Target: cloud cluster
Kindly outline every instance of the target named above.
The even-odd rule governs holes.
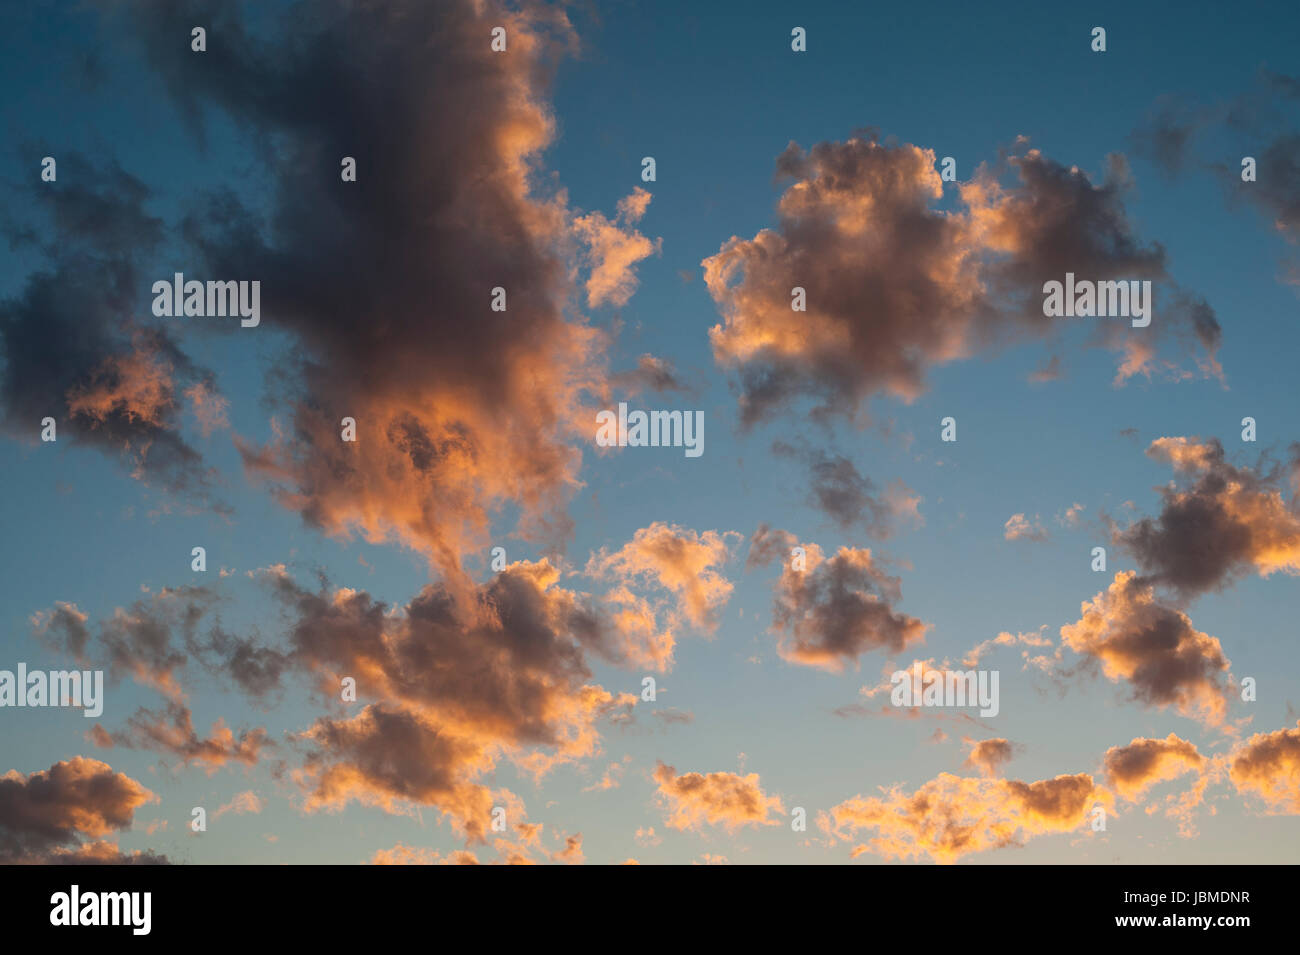
[[[364,592],[347,589],[308,591],[277,567],[262,575],[291,614],[290,639],[294,664],[313,673],[326,697],[336,697],[342,678],[354,678],[359,701],[373,700],[353,716],[320,718],[298,738],[309,752],[296,778],[306,788],[308,809],[334,809],[354,800],[398,813],[418,805],[437,807],[470,839],[484,839],[490,819],[492,793],[479,781],[503,754],[527,772],[539,775],[558,763],[584,759],[599,752],[598,721],[627,713],[636,697],[612,693],[591,682],[585,652],[618,657],[617,636],[575,594],[556,586],[560,573],[546,561],[513,563],[486,584],[454,590],[431,584],[402,608],[390,608]]]
[[[1072,272],[1091,280],[1148,279],[1169,285],[1162,248],[1139,241],[1123,208],[1130,177],[1122,156],[1109,156],[1105,181],[1095,185],[1078,167],[1064,167],[1032,149],[1005,157],[999,167],[982,167],[959,189],[960,207],[952,212],[937,208],[944,191],[931,149],[885,143],[873,132],[842,142],[821,142],[806,150],[792,143],[777,159],[777,176],[793,180],[778,203],[776,224],[747,239],[734,236],[702,263],[706,284],[725,320],[709,332],[716,362],[740,373],[742,421],[751,425],[801,397],[817,401],[814,416],[855,415],[867,399],[880,394],[911,401],[925,390],[928,370],[1007,341],[1057,330],[1042,314],[1042,285]],[[1191,329],[1211,370],[1221,334],[1211,309],[1175,291],[1160,321]],[[1122,352],[1121,379],[1155,370],[1153,337],[1104,326],[1099,339]],[[795,288],[806,291],[806,311],[791,308]],[[1007,171],[1016,175],[1012,184],[1002,182]]]

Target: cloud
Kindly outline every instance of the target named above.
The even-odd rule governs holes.
[[[637,285],[634,267],[636,263],[661,249],[662,239],[652,241],[632,227],[644,214],[651,200],[651,193],[637,186],[632,194],[619,201],[617,214],[613,222],[598,212],[575,217],[574,227],[579,239],[589,247],[590,274],[585,287],[589,306],[594,307],[605,305],[622,306],[630,299]]]
[[[350,799],[398,813],[417,805],[437,807],[470,839],[485,839],[492,804],[490,792],[478,781],[504,755],[529,774],[540,775],[558,763],[584,760],[600,752],[598,721],[625,714],[636,701],[631,694],[614,694],[591,682],[585,651],[616,655],[615,638],[573,593],[556,586],[560,573],[546,561],[513,563],[485,584],[456,590],[430,584],[406,605],[393,609],[364,592],[345,588],[308,591],[280,569],[264,571],[262,578],[291,613],[289,639],[295,664],[314,675],[323,694],[335,698],[343,676],[355,678],[360,700],[375,700],[349,719],[321,718],[299,738],[310,752],[297,779],[307,792],[307,809],[339,809]]]
[[[11,437],[34,441],[44,417],[55,418],[59,437],[121,459],[132,474],[143,482],[228,511],[212,497],[212,471],[179,433],[181,405],[178,395],[185,385],[211,387],[212,375],[189,360],[165,328],[154,323],[141,304],[141,289],[148,287],[142,263],[159,247],[164,234],[163,222],[146,211],[150,189],[112,162],[97,166],[76,153],[59,155],[60,182],[33,184],[32,204],[45,221],[41,227],[4,223],[11,243],[20,245],[43,233],[38,245],[42,266],[28,275],[17,295],[0,301],[0,351],[6,356],[0,382],[0,422]]]
[[[1229,776],[1238,792],[1256,797],[1270,814],[1300,815],[1300,722],[1297,727],[1253,735],[1242,743],[1229,757]]]
[[[1021,845],[1033,837],[1073,831],[1085,823],[1087,810],[1098,802],[1109,806],[1112,797],[1087,774],[1063,775],[1030,783],[1000,778],[965,778],[943,772],[910,794],[895,786],[879,797],[856,796],[819,815],[819,826],[833,838],[856,842],[860,830],[874,831],[875,835],[853,847],[852,857],[867,853],[898,860],[929,858],[938,863],[951,863],[968,854]]]
[[[1137,801],[1152,786],[1190,772],[1200,774],[1207,762],[1192,743],[1170,733],[1165,739],[1135,738],[1128,745],[1112,747],[1105,752],[1104,762],[1106,779],[1118,794],[1131,801]]]
[[[793,562],[784,566],[774,589],[773,628],[779,635],[778,653],[789,662],[839,671],[865,653],[882,648],[895,652],[923,640],[928,626],[919,619],[895,611],[893,605],[902,599],[899,579],[885,574],[877,565],[870,550],[841,547],[833,557],[826,558],[818,545],[810,543],[805,546],[805,568],[796,570]],[[751,546],[750,561],[754,562],[756,553],[769,559],[785,551],[790,538],[782,531],[769,531],[764,524],[756,533]]]
[[[658,392],[683,392],[689,390],[685,383],[680,379],[669,360],[646,353],[639,356],[636,367],[630,370],[614,374],[609,377],[610,388],[629,391],[634,393],[646,390]]]
[[[963,743],[970,747],[970,752],[963,766],[977,770],[982,775],[991,777],[996,776],[1001,766],[1012,759],[1017,747],[1005,738],[992,738],[977,741],[969,738],[963,738]]]
[[[236,736],[221,717],[213,723],[208,737],[200,737],[194,727],[191,710],[183,704],[171,702],[161,711],[141,709],[129,719],[127,731],[108,734],[106,739],[97,735],[97,741],[129,748],[153,750],[178,759],[185,765],[196,765],[204,769],[209,775],[231,763],[253,766],[258,762],[264,749],[274,745],[263,727],[242,731]]]
[[[411,847],[399,844],[389,849],[377,850],[370,861],[370,865],[476,865],[480,864],[475,854],[465,850],[454,851],[444,856],[437,851],[422,847]]]
[[[1139,153],[1154,160],[1168,173],[1174,176],[1194,167],[1214,173],[1232,199],[1253,204],[1270,219],[1270,224],[1292,242],[1300,241],[1300,163],[1296,159],[1300,144],[1300,80],[1261,68],[1251,89],[1233,98],[1213,105],[1198,105],[1176,97],[1162,97],[1152,107],[1132,136]],[[1226,138],[1234,154],[1256,158],[1256,181],[1246,182],[1241,179],[1242,168],[1237,161],[1226,163],[1206,158],[1224,154],[1220,143]],[[1203,140],[1215,140],[1216,147],[1202,147]]]
[[[1098,664],[1111,682],[1126,682],[1137,702],[1161,708],[1171,705],[1182,715],[1215,727],[1222,727],[1227,713],[1227,673],[1230,665],[1217,639],[1195,629],[1188,615],[1159,601],[1152,587],[1130,571],[1117,573],[1108,589],[1082,604],[1080,620],[1061,627],[1062,644]]]
[[[1187,596],[1219,589],[1252,570],[1265,577],[1277,572],[1300,576],[1300,519],[1295,510],[1295,501],[1286,503],[1279,488],[1283,470],[1237,467],[1227,462],[1222,445],[1215,439],[1201,440],[1182,437],[1164,437],[1153,441],[1146,452],[1153,459],[1167,463],[1184,479],[1182,487],[1174,484],[1161,489],[1161,513],[1112,530],[1113,540],[1130,551],[1153,583],[1168,586]]]
[[[674,524],[656,522],[636,531],[631,541],[612,554],[603,549],[589,560],[584,573],[595,578],[614,578],[626,585],[635,581],[651,583],[673,594],[678,603],[675,615],[699,630],[709,633],[716,631],[721,610],[731,595],[733,586],[717,569],[729,560],[731,549],[742,537],[734,532],[706,531],[702,533]]]
[[[95,838],[130,828],[136,808],[158,800],[154,793],[124,774],[115,772],[108,764],[89,758],[78,756],[54,763],[49,769],[25,775],[11,769],[0,777],[0,862],[125,862],[134,860],[122,856],[110,842],[78,843],[79,836]],[[157,860],[162,857],[141,857],[135,861]]]
[[[901,482],[895,481],[879,496],[873,482],[859,473],[852,461],[845,457],[802,444],[798,447],[778,440],[771,448],[776,455],[799,459],[807,467],[809,476],[809,502],[829,516],[840,529],[847,531],[858,528],[869,536],[883,539],[891,536],[900,521],[909,521],[917,525],[923,523],[919,510],[920,498]]]
[[[1036,514],[1032,522],[1022,513],[1015,513],[1007,520],[1004,526],[1004,539],[1009,541],[1024,540],[1035,542],[1043,542],[1049,539],[1049,534],[1041,524]]]
[[[706,825],[723,827],[730,833],[747,826],[779,825],[782,820],[773,816],[785,813],[779,796],[766,796],[761,787],[759,775],[752,773],[743,776],[727,772],[677,774],[675,768],[659,761],[653,775],[654,780],[658,785],[657,796],[666,813],[665,824],[672,828],[700,830]]]
[[[219,807],[213,815],[214,820],[229,812],[233,812],[237,814],[256,814],[261,812],[264,807],[264,803],[252,790],[239,793],[229,802]]]
[[[1064,167],[1032,149],[1004,157],[998,168],[983,166],[959,190],[960,206],[952,212],[934,208],[944,193],[932,150],[880,142],[876,132],[839,142],[821,142],[805,151],[793,143],[777,158],[777,176],[794,181],[779,200],[776,224],[748,239],[733,237],[702,263],[706,284],[724,320],[709,332],[716,362],[740,373],[742,423],[752,425],[802,397],[818,401],[812,416],[855,416],[869,397],[887,395],[911,402],[925,391],[928,370],[1007,341],[1054,332],[1061,327],[1042,315],[1042,284],[1071,272],[1093,279],[1146,279],[1168,285],[1164,252],[1158,245],[1145,245],[1134,235],[1123,202],[1131,180],[1122,156],[1110,156],[1104,181],[1096,185],[1077,167]],[[1211,311],[1190,316],[1191,298],[1177,293],[1156,323],[1189,328],[1206,354],[1206,368],[1213,372],[1219,332]],[[1097,341],[1126,354],[1121,378],[1154,370],[1153,336],[1103,325]],[[806,290],[807,310],[792,311],[792,288]],[[1004,186],[1003,173],[1014,172],[1017,181]]]
[[[613,221],[594,213],[578,217],[539,160],[557,132],[548,96],[554,65],[578,45],[564,7],[459,0],[394,6],[379,13],[340,0],[312,7],[312,17],[253,23],[235,6],[204,14],[210,33],[224,39],[200,64],[171,50],[167,37],[188,32],[197,13],[187,4],[144,3],[126,13],[155,68],[187,117],[217,112],[265,148],[269,199],[265,214],[245,208],[230,190],[213,192],[182,222],[182,231],[211,273],[261,279],[268,327],[292,336],[285,363],[269,381],[271,399],[281,408],[268,439],[237,438],[245,469],[314,528],[412,546],[448,575],[459,572],[461,557],[490,543],[493,519],[507,513],[521,534],[556,545],[571,533],[566,500],[578,486],[582,446],[590,441],[592,413],[584,396],[604,390],[608,333],[593,327],[571,307],[588,265],[587,296],[599,304],[624,302],[634,283],[631,267],[654,244],[633,229],[650,198],[642,189],[623,200]],[[507,29],[509,52],[498,55],[484,40],[497,25]],[[357,159],[357,182],[344,184],[337,173],[344,155]],[[357,442],[340,441],[342,418],[356,419]],[[506,310],[492,309],[495,287],[506,290]],[[304,179],[303,169],[334,170]]]

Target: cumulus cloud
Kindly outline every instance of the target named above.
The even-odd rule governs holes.
[[[761,788],[759,775],[752,773],[742,775],[726,772],[678,774],[674,767],[658,762],[653,777],[658,786],[657,797],[666,814],[665,824],[673,828],[698,830],[706,826],[719,826],[730,832],[749,826],[780,825],[782,820],[775,817],[785,812],[779,796],[767,796]]]
[[[95,740],[103,745],[152,750],[177,759],[184,765],[197,765],[210,775],[231,763],[252,766],[258,762],[264,749],[274,745],[264,728],[244,730],[237,735],[227,726],[223,718],[215,720],[207,737],[200,736],[194,727],[191,710],[183,704],[171,702],[161,711],[142,709],[130,718],[125,731],[95,735]]]
[[[1207,766],[1207,761],[1191,743],[1171,733],[1165,739],[1135,738],[1127,745],[1108,748],[1104,757],[1106,779],[1118,794],[1131,801],[1136,801],[1151,787],[1158,783],[1174,779],[1187,773],[1199,773]]]
[[[637,283],[634,267],[636,263],[661,250],[661,239],[652,241],[635,229],[634,225],[644,214],[651,200],[651,193],[638,186],[630,195],[619,201],[615,219],[611,221],[599,212],[576,216],[574,225],[578,238],[587,245],[591,269],[585,288],[588,305],[595,307],[603,305],[621,306],[626,304],[636,289]]]
[[[98,166],[74,152],[58,156],[61,175],[57,185],[35,182],[31,198],[42,223],[4,227],[12,244],[36,243],[43,265],[27,276],[18,294],[0,301],[0,352],[5,358],[0,376],[0,424],[10,437],[33,441],[45,416],[55,418],[60,438],[93,447],[122,461],[131,473],[145,483],[227,510],[212,497],[212,471],[180,433],[181,391],[188,386],[212,387],[212,374],[188,359],[167,329],[154,323],[139,295],[148,285],[142,264],[160,246],[164,233],[163,221],[146,211],[152,193],[144,184],[112,162]]]
[[[1229,464],[1220,441],[1180,437],[1163,437],[1152,442],[1146,454],[1171,466],[1184,480],[1161,489],[1162,507],[1157,517],[1145,517],[1123,528],[1113,528],[1113,541],[1130,550],[1151,581],[1189,596],[1221,588],[1252,571],[1266,577],[1278,572],[1300,576],[1300,521],[1293,496],[1290,502],[1283,498],[1281,484],[1286,472],[1279,467],[1250,469]]]
[[[873,131],[844,142],[821,142],[806,150],[792,143],[777,159],[777,175],[794,181],[779,200],[776,224],[748,238],[733,237],[703,263],[706,284],[724,319],[709,332],[716,362],[740,374],[742,422],[751,425],[801,397],[815,400],[814,416],[855,415],[867,399],[880,394],[911,401],[925,391],[928,370],[1011,339],[1045,335],[1060,327],[1042,316],[1042,284],[1071,272],[1090,279],[1148,279],[1168,286],[1164,252],[1158,245],[1144,245],[1133,232],[1123,202],[1131,180],[1122,156],[1109,156],[1105,180],[1095,185],[1081,169],[1062,166],[1032,149],[1005,157],[999,167],[983,167],[959,189],[960,207],[952,212],[935,208],[944,192],[932,149],[883,143]],[[1211,372],[1220,332],[1208,307],[1175,290],[1161,316],[1197,338]],[[1158,325],[1140,331],[1103,325],[1097,339],[1122,353],[1121,378],[1154,370],[1153,336],[1134,332],[1159,332]],[[807,311],[792,310],[792,288],[806,290]],[[1005,172],[1015,173],[1015,183],[1003,184]]]
[[[870,550],[841,547],[834,556],[827,558],[817,544],[805,545],[804,566],[798,569],[793,561],[786,562],[774,588],[773,628],[779,635],[778,652],[786,661],[837,671],[857,662],[861,654],[881,648],[896,652],[923,639],[928,626],[920,620],[895,610],[893,605],[901,600],[900,581],[879,569]],[[749,562],[764,561],[788,554],[793,539],[783,531],[773,531],[763,525],[752,538]]]
[[[1296,727],[1253,735],[1242,743],[1229,757],[1229,775],[1238,792],[1257,798],[1270,814],[1300,815],[1300,722]]]
[[[1227,711],[1227,673],[1230,665],[1218,640],[1194,628],[1188,615],[1159,601],[1153,588],[1130,571],[1117,573],[1108,589],[1081,604],[1081,619],[1060,629],[1063,645],[1098,665],[1111,682],[1125,682],[1138,702],[1161,708],[1172,706],[1182,715],[1215,727],[1223,726]]]
[[[115,844],[97,839],[113,832],[127,830],[132,824],[136,808],[158,800],[155,794],[131,778],[94,759],[77,756],[26,776],[13,769],[0,776],[0,862],[8,864],[26,862],[60,862],[72,864],[167,861],[151,854],[123,855]],[[83,836],[99,841],[81,842]]]
[[[585,396],[603,391],[608,334],[592,326],[571,308],[586,270],[585,290],[592,304],[624,303],[635,284],[632,266],[658,245],[634,229],[651,196],[640,188],[621,201],[613,221],[596,212],[578,216],[539,162],[557,127],[547,97],[555,64],[577,47],[564,7],[463,1],[393,4],[378,12],[340,1],[313,6],[311,16],[252,24],[236,5],[200,16],[224,42],[201,62],[173,53],[166,38],[188,31],[197,14],[189,3],[142,3],[125,12],[158,73],[189,116],[212,109],[264,144],[270,206],[264,216],[245,207],[230,190],[212,193],[183,223],[183,232],[213,274],[260,277],[267,321],[295,342],[286,364],[268,383],[280,409],[267,438],[238,437],[245,469],[309,524],[333,534],[358,533],[373,542],[395,540],[418,550],[447,574],[458,572],[462,555],[488,545],[492,519],[508,513],[521,533],[553,545],[569,535],[567,498],[574,489],[593,414]],[[509,51],[499,55],[481,40],[499,25],[508,30]],[[357,159],[358,181],[342,184],[337,174],[343,155]],[[356,419],[357,442],[339,440],[342,418]],[[505,289],[506,309],[492,309],[493,288]],[[334,170],[333,174],[303,177],[303,169]]]
[[[627,584],[634,581],[651,583],[671,593],[679,603],[675,616],[710,634],[717,629],[720,613],[730,596],[734,586],[718,570],[729,559],[731,550],[742,538],[741,534],[709,530],[702,533],[676,525],[656,522],[636,531],[632,539],[615,552],[600,551],[589,560],[584,573],[596,578],[613,578]]]
[[[1073,831],[1086,823],[1086,813],[1095,803],[1110,805],[1114,799],[1087,774],[1065,775],[1029,783],[1001,778],[966,778],[942,773],[910,794],[895,786],[878,797],[856,796],[818,815],[819,826],[833,838],[857,843],[851,853],[855,858],[865,853],[898,860],[929,858],[938,863],[951,863],[968,854],[1021,845],[1033,837]],[[873,836],[861,842],[860,831],[874,832]]]
[[[309,753],[296,778],[305,789],[308,810],[340,808],[351,799],[395,813],[426,805],[440,809],[469,839],[484,839],[489,825],[492,795],[480,780],[503,755],[530,774],[540,775],[558,763],[587,759],[600,751],[598,721],[625,714],[636,700],[631,694],[614,694],[591,682],[585,651],[616,654],[615,639],[572,593],[556,586],[560,573],[546,561],[513,563],[486,584],[459,590],[431,584],[402,608],[391,608],[360,590],[305,590],[280,568],[261,575],[291,614],[290,639],[294,662],[317,677],[322,692],[333,696],[345,675],[356,679],[359,698],[374,700],[353,717],[323,717],[298,737]]]

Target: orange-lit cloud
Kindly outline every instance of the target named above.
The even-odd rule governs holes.
[[[61,861],[104,859],[110,857],[109,843],[78,844],[78,837],[99,837],[131,827],[136,808],[158,800],[154,793],[124,774],[115,772],[108,764],[89,758],[79,756],[55,763],[48,769],[27,775],[11,770],[0,776],[0,861],[8,863],[26,861],[59,861],[50,857],[61,854]]]
[[[1048,334],[1059,329],[1042,315],[1042,284],[1071,272],[1094,279],[1167,279],[1162,248],[1141,244],[1128,221],[1123,199],[1131,178],[1121,156],[1109,156],[1105,180],[1096,185],[1078,168],[1061,166],[1031,148],[1006,157],[999,168],[982,167],[957,190],[961,202],[953,212],[935,208],[945,194],[933,151],[906,144],[881,143],[875,132],[842,142],[820,142],[805,151],[792,142],[776,161],[778,176],[793,181],[779,201],[776,224],[747,239],[734,236],[703,263],[705,282],[725,321],[709,332],[716,361],[740,373],[742,419],[750,424],[803,397],[819,401],[813,415],[842,414],[853,417],[869,397],[883,393],[911,402],[925,390],[928,370],[1013,338]],[[1211,368],[1221,333],[1207,305],[1180,301],[1167,310],[1166,325],[1191,325]],[[1158,330],[1102,326],[1097,338],[1121,351],[1129,341],[1150,342]],[[1130,350],[1124,376],[1152,371],[1150,357],[1138,361]],[[795,287],[806,292],[806,312],[791,308]],[[1006,171],[1016,174],[1013,185],[1002,182]]]
[[[861,654],[881,648],[896,652],[923,640],[928,626],[918,619],[892,609],[901,598],[900,581],[879,569],[870,550],[843,547],[832,557],[826,558],[818,545],[809,542],[804,548],[804,566],[798,569],[790,555],[793,538],[781,531],[772,531],[763,526],[753,536],[748,566],[780,557],[784,560],[782,573],[774,588],[773,626],[780,636],[778,652],[786,661],[838,671],[850,664],[856,665]]]
[[[1229,776],[1238,792],[1257,798],[1271,814],[1300,815],[1300,722],[1296,727],[1252,735],[1229,755]]]
[[[665,824],[676,829],[700,829],[706,825],[722,827],[730,832],[746,826],[780,825],[781,820],[774,817],[785,812],[779,797],[766,795],[761,788],[759,776],[753,773],[742,775],[726,772],[677,774],[675,768],[660,762],[652,776],[658,785],[657,796],[666,813]]]
[[[940,863],[950,863],[967,854],[1019,845],[1032,838],[1048,834],[1070,832],[1086,824],[1086,813],[1094,804],[1111,805],[1112,797],[1087,774],[1065,775],[1030,783],[998,778],[968,778],[942,773],[910,794],[895,786],[879,797],[856,796],[819,815],[818,824],[831,837],[857,843],[852,852],[853,857],[869,852],[887,859],[931,859]],[[858,843],[860,830],[874,831],[875,836]]]
[[[1173,706],[1180,714],[1214,727],[1223,726],[1227,711],[1227,673],[1230,665],[1217,639],[1195,629],[1188,615],[1159,601],[1152,587],[1130,571],[1117,573],[1108,589],[1082,604],[1081,619],[1060,629],[1063,645],[1099,664],[1104,675],[1113,682],[1125,681],[1137,701],[1157,707]]]
[[[1171,465],[1177,473],[1192,479],[1182,487],[1172,485],[1163,489],[1161,513],[1114,531],[1114,539],[1131,551],[1153,582],[1169,586],[1186,595],[1217,589],[1252,571],[1266,577],[1278,572],[1300,576],[1300,514],[1283,497],[1280,485],[1285,474],[1279,469],[1237,467],[1227,462],[1222,445],[1215,438],[1204,441],[1182,437],[1164,437],[1151,442],[1147,455]]]

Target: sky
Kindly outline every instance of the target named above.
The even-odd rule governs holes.
[[[1294,862],[1300,839],[1300,654],[1289,623],[1300,616],[1300,438],[1292,356],[1300,341],[1300,85],[1293,5],[1007,5],[993,18],[965,3],[890,10],[847,4],[41,3],[7,10],[1,35],[0,522],[0,861],[13,863],[1086,864]],[[1046,284],[1067,278],[1149,287],[1150,316],[1045,314]],[[159,314],[155,283],[258,282],[257,315]],[[899,703],[893,674],[997,673],[996,707]],[[102,708],[15,705],[17,668],[103,673]],[[599,423],[621,406],[700,421],[695,448],[605,442]]]

